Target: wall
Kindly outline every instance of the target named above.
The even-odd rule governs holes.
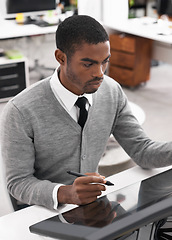
[[[0,0],[0,18],[4,16],[3,15],[5,14],[5,0]]]
[[[79,14],[86,14],[91,16],[95,18],[99,21],[104,22],[105,24],[113,21],[124,20],[128,17],[128,0],[121,0],[123,1],[115,0],[78,0]],[[157,18],[156,10],[151,7],[154,6],[156,2],[156,0],[148,0],[147,3],[147,15],[151,17]],[[144,13],[143,9],[138,9],[136,15],[141,18],[144,14]]]
[[[78,13],[81,14],[85,14],[91,16],[95,18],[99,21],[101,21],[107,24],[112,21],[114,21],[120,19],[124,19],[128,18],[128,0],[121,0],[123,1],[115,0],[78,0]]]

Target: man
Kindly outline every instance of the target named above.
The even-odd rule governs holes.
[[[84,204],[92,202],[105,190],[105,179],[95,172],[109,137],[112,133],[119,143],[137,164],[145,168],[166,166],[172,164],[172,143],[160,143],[152,141],[147,137],[130,110],[127,99],[118,83],[104,74],[107,67],[110,56],[110,47],[108,35],[104,29],[97,21],[90,17],[81,15],[68,18],[59,25],[56,34],[56,39],[57,49],[55,52],[55,56],[60,66],[52,76],[39,82],[25,90],[11,100],[9,102],[4,109],[2,120],[2,153],[6,166],[7,184],[10,194],[21,203],[42,205],[50,209],[56,209],[60,203]],[[85,125],[81,127],[78,123],[79,113],[79,107],[75,104],[79,96],[84,96],[86,99],[86,107],[88,111],[87,119]],[[66,172],[71,171],[85,173],[89,176],[75,178]]]

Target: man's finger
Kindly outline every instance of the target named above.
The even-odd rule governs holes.
[[[95,176],[90,175],[92,176],[88,176],[78,177],[76,180],[75,178],[75,182],[83,184],[96,183],[100,183],[105,184],[106,182],[106,180],[101,177]]]

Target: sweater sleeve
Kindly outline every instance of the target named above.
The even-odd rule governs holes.
[[[54,187],[56,186],[56,183],[53,183],[47,180],[41,180],[37,179],[34,175],[35,170],[34,169],[35,155],[34,144],[34,140],[32,131],[31,127],[29,127],[27,119],[24,119],[22,115],[18,109],[14,106],[12,102],[9,102],[5,107],[2,115],[1,128],[1,140],[2,156],[6,167],[7,187],[11,195],[16,199],[23,203],[31,205],[41,205],[46,207],[50,209],[53,209],[54,204],[52,196]]]
[[[133,115],[130,108],[127,98],[120,88],[119,100],[120,99],[118,106],[118,114],[115,123],[113,127],[113,133],[116,139],[123,148],[132,159],[139,165],[144,168],[151,168],[164,167],[172,164],[172,142],[157,142],[150,139],[145,133],[143,129],[139,124],[137,120]]]

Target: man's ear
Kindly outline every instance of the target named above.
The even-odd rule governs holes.
[[[55,56],[56,60],[61,64],[59,65],[64,65],[66,60],[66,54],[59,49],[56,49],[55,54]]]

